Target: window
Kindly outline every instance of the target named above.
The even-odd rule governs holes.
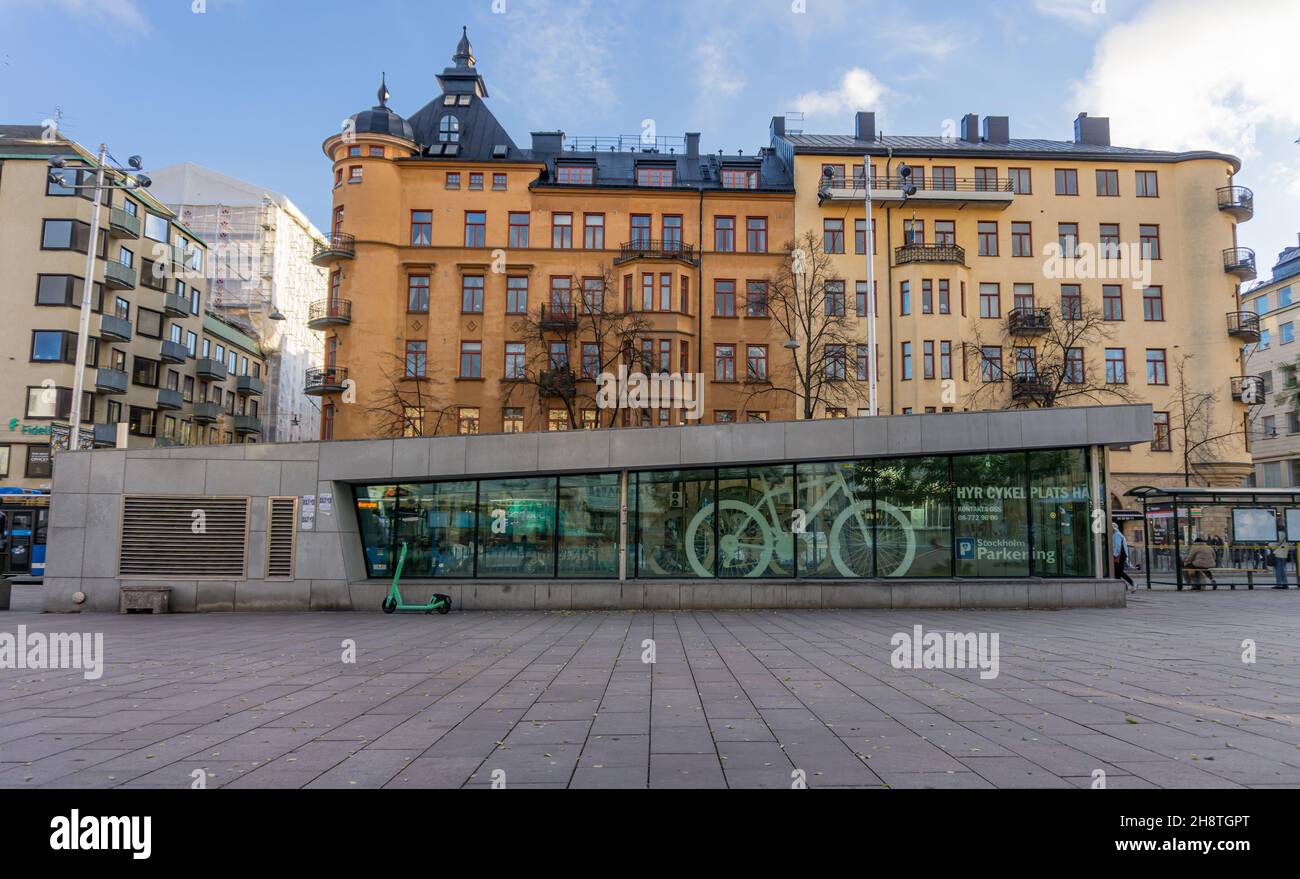
[[[1255,313],[1262,316],[1268,312],[1269,308],[1269,297],[1267,293],[1253,300],[1251,304]]]
[[[725,381],[729,382],[735,380],[735,345],[715,345],[715,381]]]
[[[348,183],[361,183],[363,178],[363,167],[358,165],[354,166],[350,166],[349,168]]]
[[[407,340],[405,351],[405,378],[422,378],[426,376],[427,364],[427,341],[411,341]]]
[[[69,249],[85,253],[89,245],[89,224],[72,220],[44,220],[42,230],[42,249],[59,250]]]
[[[559,249],[569,249],[573,247],[572,231],[573,221],[571,213],[552,213],[552,248]]]
[[[991,318],[995,319],[1001,317],[1000,304],[1000,286],[995,283],[981,283],[979,287],[980,313],[980,318]]]
[[[956,246],[955,227],[955,221],[947,220],[936,220],[934,225],[935,229],[935,244],[941,246]]]
[[[682,243],[682,217],[678,215],[664,215],[662,219],[662,243],[665,250],[679,250]],[[644,217],[647,222],[645,235],[649,236],[649,217]]]
[[[931,169],[931,188],[938,190],[956,190],[955,168],[948,166],[936,166]],[[985,169],[977,169],[977,176],[979,171]]]
[[[429,309],[429,288],[430,280],[428,275],[413,275],[408,278],[408,313],[427,313]]]
[[[905,316],[911,314],[910,282],[905,280],[900,282],[900,294],[899,298],[900,310],[900,315]]]
[[[1143,293],[1143,316],[1146,321],[1164,321],[1163,300],[1163,287],[1156,286],[1144,288]]]
[[[661,273],[659,277],[659,293],[658,310],[663,311],[672,311],[672,283],[673,277],[671,273]]]
[[[492,177],[492,189],[495,191],[503,191],[507,189],[507,175],[503,173],[494,173]]]
[[[1078,196],[1078,190],[1077,169],[1055,169],[1055,190],[1057,195]]]
[[[953,378],[952,369],[952,345],[951,341],[941,341],[939,344],[939,377],[944,380]]]
[[[592,185],[594,178],[594,167],[587,165],[557,165],[557,182],[561,184],[578,185]]]
[[[138,334],[156,339],[162,339],[163,313],[141,307],[137,308],[136,330]]]
[[[441,143],[458,143],[460,136],[460,124],[458,118],[453,114],[447,114],[440,119],[438,127],[438,141]]]
[[[506,433],[520,433],[524,431],[523,407],[503,407],[503,431]]]
[[[508,380],[517,380],[524,379],[526,375],[526,344],[522,342],[506,342],[505,348],[504,378]]]
[[[923,341],[923,378],[928,380],[935,378],[935,352],[934,341]]]
[[[857,281],[855,284],[855,308],[857,316],[862,317],[867,316],[869,307],[868,298],[868,286],[866,281]]]
[[[507,281],[507,303],[506,312],[512,314],[526,314],[528,309],[528,278],[524,276],[508,276]]]
[[[1099,169],[1095,171],[1096,185],[1096,194],[1100,197],[1119,197],[1118,170],[1103,169]]]
[[[481,172],[469,173],[469,181],[468,190],[483,190],[484,177]]]
[[[845,291],[844,282],[840,280],[828,280],[824,282],[825,300],[825,317],[841,317],[845,315]]]
[[[1012,257],[1033,257],[1031,224],[1027,222],[1013,222],[1011,228]]]
[[[758,189],[759,172],[755,170],[731,169],[723,169],[721,175],[723,188],[730,189]]]
[[[978,255],[983,256],[998,256],[997,222],[981,221],[978,224]]]
[[[1159,225],[1139,225],[1141,256],[1145,259],[1157,260],[1161,259],[1160,248]]]
[[[1107,384],[1126,384],[1126,365],[1125,350],[1118,348],[1106,348],[1105,353],[1105,380]]]
[[[569,367],[569,356],[568,343],[564,341],[551,341],[548,346],[548,353],[549,369],[556,371],[568,371]]]
[[[982,167],[975,167],[975,186],[977,191],[997,191],[999,186],[996,168]]]
[[[858,381],[867,381],[869,372],[869,350],[867,345],[857,345],[855,351],[855,376]]]
[[[933,282],[929,279],[922,279],[922,314],[934,314],[933,289]]]
[[[432,211],[426,210],[413,210],[411,214],[411,246],[426,247],[431,246]]]
[[[1037,379],[1036,354],[1035,349],[1031,347],[1016,347],[1015,352],[1015,376],[1022,379]]]
[[[1072,259],[1077,257],[1078,233],[1078,223],[1058,223],[1058,242],[1063,258]]]
[[[1119,224],[1104,223],[1099,226],[1099,233],[1100,257],[1110,259],[1119,258],[1121,250],[1120,233]]]
[[[1288,344],[1295,341],[1294,322],[1285,322],[1280,325],[1279,330],[1280,344]]]
[[[604,214],[584,214],[584,249],[603,249],[605,241]]]
[[[133,359],[132,383],[137,385],[154,388],[159,387],[159,362],[135,355]]]
[[[854,220],[854,253],[861,255],[866,253],[867,226],[865,220]]]
[[[481,378],[482,343],[478,341],[462,341],[460,349],[460,378]]]
[[[193,358],[197,356],[197,343],[198,337],[196,333],[192,331],[186,331],[186,345],[187,351],[190,357]]]
[[[903,242],[905,246],[920,245],[924,245],[925,241],[925,220],[905,219],[903,225],[904,235]]]
[[[1032,284],[1018,283],[1013,285],[1013,308],[1028,311],[1033,309],[1035,305],[1034,288]]]
[[[729,423],[734,423],[736,414],[734,410],[715,410],[714,423],[720,424]]]
[[[844,254],[845,241],[844,236],[844,221],[840,219],[824,219],[824,251],[829,254]]]
[[[647,247],[652,239],[651,223],[652,219],[650,215],[639,215],[635,214],[630,216],[630,235],[632,247]],[[680,218],[678,218],[678,230],[680,234]]]
[[[672,187],[674,170],[670,167],[638,167],[637,172],[638,185],[648,187]]]
[[[510,212],[508,218],[509,225],[508,230],[508,245],[512,248],[525,248],[529,247],[530,214],[526,212]]]
[[[1270,348],[1271,344],[1271,332],[1267,329],[1261,329],[1260,333],[1260,337],[1256,347],[1259,350],[1266,350]]]
[[[1031,169],[1027,168],[1008,168],[1008,174],[1011,186],[1011,191],[1018,194],[1032,194],[1032,184]]]
[[[715,238],[714,249],[718,252],[735,252],[735,217],[717,216],[715,220]]]
[[[764,411],[749,411],[746,415],[747,422],[752,423],[764,423],[768,421],[768,412]]]
[[[846,357],[846,346],[842,344],[828,344],[825,346],[826,376],[827,381],[845,381],[847,368]],[[910,366],[908,375],[910,376]]]
[[[767,283],[762,281],[748,281],[746,295],[746,317],[766,317],[768,313],[767,308]]]
[[[144,227],[144,234],[147,238],[164,243],[170,242],[169,227],[169,223],[165,218],[146,211]]]
[[[445,188],[449,190],[459,190],[461,187],[461,174],[458,172],[448,172],[446,175]]]
[[[484,309],[484,276],[467,275],[462,277],[462,313],[482,313]]]
[[[30,356],[31,362],[52,362],[75,363],[77,336],[69,332],[49,330],[37,330],[32,332],[32,342]]]
[[[1144,197],[1153,198],[1158,197],[1158,184],[1156,171],[1142,171],[1140,170],[1135,172],[1135,195],[1138,197]]]
[[[1146,353],[1147,375],[1147,383],[1153,385],[1167,385],[1166,354],[1165,349],[1147,349]]]
[[[1103,285],[1103,320],[1118,321],[1123,320],[1122,285]]]
[[[465,216],[465,247],[485,247],[486,213],[480,211],[466,211]]]
[[[594,381],[602,370],[602,365],[599,344],[592,342],[583,342],[582,346],[580,363],[582,378]]]
[[[572,279],[564,276],[552,276],[550,287],[550,310],[554,313],[560,315],[568,315],[572,309],[572,300],[571,296],[572,288]]]
[[[747,345],[747,380],[753,382],[767,382],[767,345]]]
[[[735,317],[735,282],[730,280],[715,280],[715,316]]]
[[[913,376],[912,353],[912,342],[901,342],[901,381],[910,381]]]
[[[642,273],[641,278],[642,295],[641,298],[641,308],[645,311],[655,310],[654,273]]]
[[[1000,346],[982,346],[981,351],[981,378],[985,383],[1003,381],[1002,358],[1002,350]]]
[[[1063,374],[1063,382],[1067,384],[1082,384],[1085,377],[1085,367],[1083,349],[1073,347],[1066,350]]]
[[[1171,451],[1170,412],[1153,412],[1153,440],[1151,445],[1152,451]]]
[[[754,253],[767,253],[767,217],[749,217],[746,222],[747,236],[747,252]]]
[[[1290,285],[1278,289],[1278,306],[1281,308],[1292,304],[1292,289]]]

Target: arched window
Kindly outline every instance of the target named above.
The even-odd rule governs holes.
[[[454,115],[448,114],[441,118],[439,125],[439,141],[446,143],[459,143],[460,126],[458,118]]]

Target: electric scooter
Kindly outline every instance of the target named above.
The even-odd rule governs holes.
[[[437,593],[432,594],[427,604],[404,604],[398,585],[407,554],[407,543],[403,541],[390,591],[381,606],[384,612],[390,614],[396,611],[419,611],[427,614],[436,611],[440,614],[446,614],[450,612],[452,600],[448,595]]]

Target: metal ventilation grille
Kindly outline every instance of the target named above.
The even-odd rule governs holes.
[[[294,497],[273,497],[268,499],[266,578],[292,579],[294,574],[295,541],[298,498]]]
[[[204,579],[245,579],[250,499],[246,497],[150,496],[126,495],[123,500],[118,577]]]

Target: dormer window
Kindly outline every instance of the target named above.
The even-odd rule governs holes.
[[[445,95],[443,99],[444,106],[455,106],[456,100],[456,95]]]
[[[672,187],[674,179],[672,167],[659,167],[652,166],[638,168],[637,175],[638,185],[646,187]]]
[[[458,96],[458,106],[469,106],[471,103],[472,95],[465,94]]]
[[[558,184],[592,185],[594,178],[594,170],[592,166],[572,165],[558,165],[556,171],[556,177]]]
[[[439,123],[438,138],[441,143],[458,143],[460,135],[460,124],[458,118],[453,115],[449,114],[442,117]]]
[[[724,169],[721,173],[722,186],[726,189],[757,189],[759,181],[759,171],[750,169]]]

